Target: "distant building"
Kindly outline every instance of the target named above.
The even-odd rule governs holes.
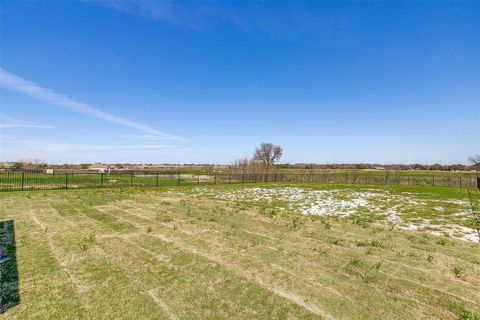
[[[105,164],[98,163],[94,163],[88,167],[88,171],[90,172],[105,173],[109,171],[110,169],[109,165]]]
[[[9,169],[13,168],[13,167],[15,163],[13,162],[0,162],[0,169]]]

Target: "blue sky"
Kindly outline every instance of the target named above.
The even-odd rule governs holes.
[[[466,163],[468,157],[480,151],[480,2],[217,2],[159,2],[95,1],[19,2],[1,1],[0,6],[0,160],[41,159],[51,163],[112,162],[163,163],[229,163],[237,158],[250,155],[260,142],[272,142],[285,148],[282,162],[353,163]]]

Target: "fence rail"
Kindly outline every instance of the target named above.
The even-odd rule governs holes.
[[[34,172],[0,172],[0,191],[14,191],[60,189],[124,187],[194,185],[246,183],[279,182],[348,184],[383,185],[415,185],[459,187],[457,188],[472,187],[477,186],[477,178],[473,176],[423,176],[391,175],[387,173],[383,175],[365,176],[350,174],[343,175],[328,173],[305,174],[291,173],[245,174],[240,173],[224,174],[197,174],[142,172],[129,171],[129,172],[93,173],[66,172],[49,174]]]

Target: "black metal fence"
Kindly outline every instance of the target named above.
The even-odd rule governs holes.
[[[47,174],[35,172],[7,172],[0,172],[0,191],[14,191],[60,189],[130,187],[192,185],[206,185],[244,183],[286,182],[309,183],[344,184],[383,185],[411,185],[461,187],[475,187],[478,179],[474,176],[434,175],[430,176],[422,175],[417,176],[384,174],[368,175],[328,173],[303,174],[295,173],[244,174],[240,173],[224,174],[199,174],[143,172],[138,171],[101,173],[88,173],[68,172]]]

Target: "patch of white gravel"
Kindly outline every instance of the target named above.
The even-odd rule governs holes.
[[[347,217],[354,214],[373,214],[384,217],[389,222],[398,224],[400,228],[407,230],[422,230],[433,235],[445,235],[466,241],[480,242],[477,231],[467,227],[445,222],[443,216],[436,216],[434,225],[430,219],[421,219],[421,222],[411,221],[406,217],[402,216],[402,212],[415,212],[415,209],[430,210],[437,214],[444,214],[446,211],[442,204],[457,205],[460,212],[451,213],[450,215],[459,218],[465,219],[469,217],[465,212],[466,201],[451,199],[426,201],[418,198],[415,193],[405,192],[401,194],[392,194],[388,190],[374,189],[366,189],[359,191],[349,189],[315,190],[306,188],[292,187],[267,188],[263,187],[238,188],[227,190],[220,190],[213,188],[197,187],[193,189],[195,197],[205,196],[216,199],[237,202],[260,203],[270,203],[279,209],[299,212],[303,214],[309,214],[325,216],[329,215]]]

